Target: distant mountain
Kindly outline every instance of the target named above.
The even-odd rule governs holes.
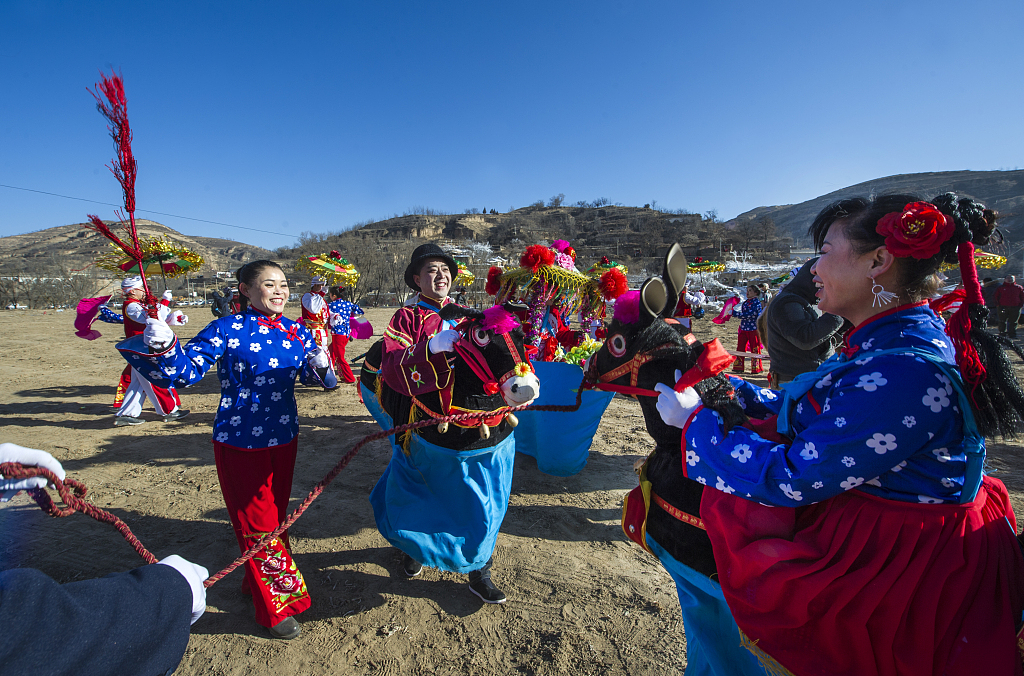
[[[37,272],[32,267],[45,264],[56,257],[76,269],[89,265],[101,253],[109,250],[109,241],[101,235],[85,228],[83,223],[50,228],[30,233],[0,238],[0,274],[16,272]],[[260,247],[229,240],[185,235],[154,221],[140,219],[136,221],[139,237],[146,239],[162,236],[175,241],[196,252],[204,258],[204,264],[198,274],[210,276],[213,272],[235,270],[244,262],[261,258],[274,258],[274,253]]]
[[[773,220],[779,233],[793,237],[796,241],[807,241],[806,232],[814,218],[825,206],[838,199],[875,194],[907,193],[929,198],[948,191],[976,199],[1001,213],[1000,228],[1009,241],[1018,242],[1024,239],[1024,190],[1024,170],[1009,171],[966,171],[938,172],[896,175],[863,182],[798,204],[760,207],[741,214],[726,223],[727,229],[746,219],[758,219],[768,214]]]

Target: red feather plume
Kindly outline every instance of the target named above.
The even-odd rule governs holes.
[[[542,266],[550,266],[554,264],[555,260],[555,252],[550,248],[540,245],[532,245],[527,247],[520,259],[520,266],[524,268],[529,268],[535,272]]]
[[[499,267],[493,266],[488,270],[487,279],[485,290],[488,295],[495,296],[500,289],[500,278],[504,271]]]
[[[626,277],[618,268],[613,268],[602,275],[599,282],[599,289],[606,300],[611,300],[620,296],[628,290],[628,282]]]

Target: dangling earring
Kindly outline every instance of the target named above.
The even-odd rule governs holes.
[[[872,307],[881,307],[890,303],[898,297],[897,294],[885,290],[883,286],[874,279],[869,277],[872,282],[872,291],[874,298]]]

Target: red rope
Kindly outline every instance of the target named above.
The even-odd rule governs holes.
[[[0,463],[0,475],[9,479],[21,479],[42,476],[55,486],[66,508],[62,508],[56,505],[44,489],[32,489],[27,492],[43,510],[55,517],[66,517],[76,512],[80,512],[100,521],[112,524],[143,559],[150,564],[158,562],[156,557],[145,548],[121,519],[91,504],[83,499],[87,493],[86,485],[68,477],[61,481],[51,470],[41,467],[25,467],[18,463]]]
[[[312,503],[351,461],[362,447],[369,442],[407,431],[446,422],[459,422],[526,410],[562,412],[577,411],[581,404],[583,391],[592,387],[585,375],[577,392],[576,404],[570,405],[537,405],[525,404],[488,411],[450,415],[416,421],[366,436],[344,455],[330,472],[318,482],[299,506],[272,532],[263,537],[225,568],[209,577],[203,584],[207,587],[211,586],[250,559],[283,533],[305,512]],[[62,481],[49,470],[41,467],[25,467],[17,463],[1,463],[0,468],[0,477],[17,479],[43,476],[56,487],[66,507],[62,509],[53,503],[48,493],[43,489],[33,489],[28,492],[44,511],[55,517],[65,517],[77,511],[96,519],[112,524],[147,563],[156,563],[157,559],[146,549],[121,519],[83,500],[88,488],[74,479],[67,478]]]

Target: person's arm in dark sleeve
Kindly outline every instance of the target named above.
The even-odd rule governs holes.
[[[172,673],[180,662],[188,643],[193,597],[189,582],[177,570],[165,565],[148,565],[141,568],[96,579],[61,585],[39,571],[31,569],[13,569],[0,573],[0,626],[4,626],[4,640],[0,642],[0,672],[13,674],[89,676],[111,674],[154,676]]]
[[[800,349],[809,350],[817,347],[828,341],[843,325],[843,319],[836,315],[826,313],[810,321],[804,308],[799,303],[783,303],[777,309],[777,316],[769,317],[774,325],[776,330],[783,335],[795,346]]]

